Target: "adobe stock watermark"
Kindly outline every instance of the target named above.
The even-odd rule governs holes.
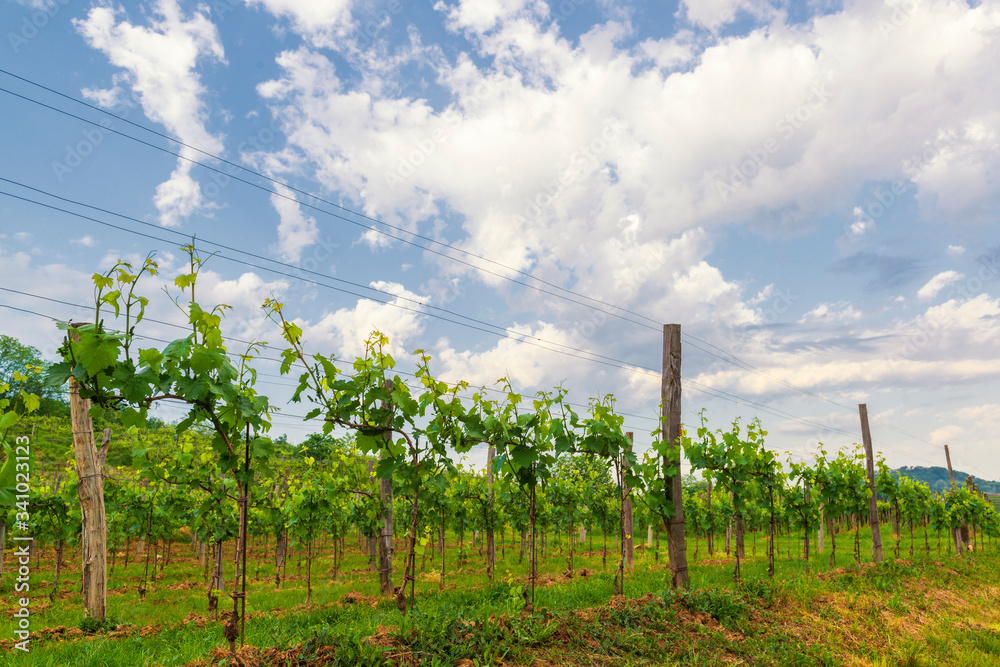
[[[308,287],[318,287],[317,283],[324,284],[329,280],[330,271],[329,266],[333,261],[337,250],[341,246],[333,237],[325,236],[319,238],[309,247],[308,255],[293,263],[291,268],[287,267],[282,271],[288,275],[284,276],[293,280],[283,295],[284,299]]]
[[[924,348],[944,331],[948,329],[952,323],[950,319],[940,315],[941,311],[934,311],[933,314],[918,321],[917,325],[918,331],[907,337],[896,353],[888,358],[892,370],[898,370],[901,364],[911,360]],[[994,279],[1000,272],[996,253],[988,256],[980,257],[978,267],[974,274],[962,277],[965,279],[951,285],[945,297],[947,302],[957,298],[969,300],[981,294],[986,284]]]
[[[32,40],[60,13],[61,8],[69,4],[70,0],[49,0],[44,6],[31,13],[30,16],[23,16],[19,24],[15,26],[16,32],[12,30],[7,32],[7,38],[12,50],[16,54]]]
[[[370,47],[380,32],[391,23],[392,17],[397,16],[403,12],[403,0],[389,0],[384,8],[377,8],[368,3],[362,8],[365,12],[365,16],[358,21],[356,33],[358,49],[365,49]],[[214,17],[220,22],[225,21],[226,17],[238,8],[243,7],[247,4],[246,0],[214,0],[208,5]],[[320,4],[317,0],[316,4]]]
[[[855,206],[852,211],[854,220],[845,224],[843,228],[845,238],[852,244],[861,240],[866,234],[874,229],[876,220],[883,216],[899,199],[908,189],[905,183],[899,180],[894,180],[888,186],[877,188],[866,197],[863,203]]]
[[[58,182],[61,183],[78,168],[100,147],[108,134],[112,134],[115,129],[114,119],[105,117],[98,121],[98,125],[85,128],[80,132],[81,139],[64,147],[64,155],[62,160],[52,162],[51,167]],[[122,119],[127,118],[131,107],[127,105],[120,105],[108,110],[108,113]]]
[[[550,11],[553,18],[557,20],[567,18],[574,14],[577,10],[586,0],[560,0],[557,6],[553,3],[550,7]]]
[[[806,440],[804,447],[807,450],[817,450],[821,448],[827,451],[838,451],[855,443],[845,443],[834,446],[824,443],[824,438],[828,440],[832,436],[847,437],[837,431],[845,431],[850,432],[854,419],[845,415],[827,415],[819,417],[809,417],[809,423],[818,426],[812,438]],[[847,425],[846,420],[853,420]]]
[[[775,135],[770,136],[759,145],[747,150],[744,157],[728,166],[723,172],[724,176],[728,175],[727,180],[715,179],[714,183],[718,193],[724,202],[739,188],[743,187],[758,176],[768,162],[781,148],[783,142],[788,140],[807,124],[819,112],[825,108],[831,95],[824,84],[810,86],[810,97],[789,113],[782,116],[774,125]]]
[[[788,290],[779,288],[775,289],[769,285],[758,298],[750,302],[758,306],[757,311],[763,324],[769,325],[778,321],[782,315],[788,313],[800,297]],[[728,351],[728,355],[735,358],[745,353],[752,343],[759,343],[763,337],[759,329],[749,335],[738,338]],[[732,362],[722,359],[716,359],[706,370],[701,372],[702,375],[713,375],[720,372],[731,370],[734,366]]]
[[[15,534],[12,539],[15,545],[14,554],[18,566],[13,591],[26,595],[16,600],[14,606],[16,610],[12,613],[15,638],[14,649],[25,653],[29,652],[30,632],[30,574],[31,554],[30,545],[33,539],[30,533],[30,507],[29,503],[30,483],[30,438],[26,436],[19,436],[15,438],[13,455],[15,460],[14,528],[19,534]]]
[[[628,303],[632,301],[642,288],[666,263],[666,251],[663,247],[647,251],[642,262],[637,265],[633,262],[629,269],[617,279],[613,287],[615,295],[615,303]],[[595,308],[589,310],[587,315],[576,323],[569,333],[569,338],[572,346],[582,347],[586,342],[611,316],[603,309]]]
[[[462,124],[464,117],[453,109],[449,109],[446,113],[442,114],[437,125],[428,135],[414,143],[412,150],[405,154],[398,156],[396,169],[384,171],[384,178],[391,191],[395,191],[396,187],[405,180],[409,178],[437,152],[440,145],[446,142],[455,128]],[[469,94],[460,99],[459,105],[467,111],[473,111],[495,94],[497,89],[488,80],[484,80]]]
[[[883,38],[887,38],[893,33],[900,29],[917,11],[921,4],[920,0],[904,0],[894,6],[893,10],[890,14],[879,19],[877,26]]]
[[[385,8],[377,10],[373,7],[366,7],[367,16],[359,22],[357,33],[357,45],[359,49],[366,49],[373,45],[380,32],[392,22],[392,18],[403,12],[403,5],[401,0],[389,0]]]
[[[761,320],[768,325],[775,323],[781,315],[787,313],[799,298],[798,296],[793,294],[790,289],[787,292],[781,289],[775,289],[768,294],[765,298],[768,302],[766,307],[760,309]]]
[[[744,13],[756,17],[760,17],[765,16],[774,12],[774,8],[769,3],[764,0],[753,0],[749,2],[728,3],[727,6],[716,14],[719,23],[724,25],[733,22],[739,13]]]
[[[449,305],[465,294],[460,278],[455,277],[453,278],[439,281],[435,281],[437,286],[432,287],[428,290],[430,293],[430,299],[427,305],[440,308]]]
[[[543,183],[542,187],[536,194],[525,199],[523,213],[515,216],[515,224],[525,224],[539,219],[544,211],[562,194],[563,190],[578,181],[600,165],[600,158],[618,139],[624,130],[624,126],[617,119],[606,119],[598,135],[575,150],[568,161],[567,168],[562,170],[558,176],[547,182]]]
[[[908,182],[896,179],[871,191],[860,204],[856,205],[853,210],[854,220],[844,225],[844,233],[849,242],[855,243],[875,227],[876,221],[888,212],[912,186],[912,180]],[[953,133],[936,142],[928,144],[919,152],[903,160],[903,169],[911,178],[940,156],[942,152],[954,144],[956,137]]]
[[[210,182],[202,187],[202,192],[207,201],[214,201],[233,181],[234,177],[242,173],[244,178],[253,172],[242,169],[231,160],[218,167],[208,170],[208,177]],[[274,142],[282,134],[276,120],[273,116],[268,125],[259,129],[242,140],[238,145],[235,152],[237,160],[248,149],[258,152],[263,150]]]

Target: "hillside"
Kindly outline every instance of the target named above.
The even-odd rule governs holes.
[[[904,466],[892,472],[897,476],[905,476],[916,481],[921,481],[925,483],[934,491],[943,491],[950,487],[950,481],[947,468],[943,467]],[[981,491],[990,494],[1000,494],[1000,482],[987,480],[972,476],[976,485]],[[956,483],[961,484],[971,475],[955,469],[954,474]]]

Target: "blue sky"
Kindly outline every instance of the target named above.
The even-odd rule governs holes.
[[[993,434],[1000,431],[1000,313],[998,204],[1000,3],[707,1],[690,3],[512,0],[441,0],[435,4],[354,0],[162,0],[118,4],[64,0],[4,0],[1,5],[0,142],[0,329],[53,355],[60,336],[43,316],[85,319],[91,273],[154,251],[165,273],[145,286],[157,320],[183,321],[159,288],[184,266],[176,246],[194,234],[207,252],[229,246],[208,264],[200,300],[232,304],[227,326],[234,338],[277,340],[259,304],[275,294],[304,328],[310,348],[351,359],[373,326],[391,336],[402,370],[413,370],[411,351],[426,348],[443,378],[490,386],[506,372],[525,394],[563,384],[575,402],[612,392],[642,446],[657,416],[662,323],[680,322],[684,332],[684,420],[693,427],[704,407],[713,426],[760,415],[771,447],[807,457],[820,441],[832,448],[861,439],[856,404],[868,403],[874,440],[891,465],[943,465],[942,444],[950,444],[959,469],[1000,479]],[[261,361],[262,389],[283,406],[290,389],[273,362]],[[311,429],[285,414],[275,424],[294,440]],[[173,339],[179,330],[150,322],[148,335]],[[117,229],[51,208],[63,208],[123,228]]]

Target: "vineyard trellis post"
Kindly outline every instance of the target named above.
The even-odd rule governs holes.
[[[712,481],[711,476],[706,476],[707,487],[706,498],[706,513],[708,517],[707,546],[709,557],[713,557],[713,537],[715,525],[714,524],[712,512]]]
[[[803,530],[804,544],[804,557],[806,562],[807,572],[808,568],[810,551],[810,536],[809,527],[807,526]],[[810,505],[810,490],[808,482],[803,482],[803,496],[804,502],[807,507]]]
[[[368,567],[369,571],[374,572],[378,569],[378,547],[379,539],[377,530],[373,530],[367,537],[366,542],[368,557]],[[374,461],[369,458],[366,464],[369,483],[374,477]],[[381,491],[381,482],[379,482],[379,487]]]
[[[966,547],[961,528],[951,528],[954,545],[959,555],[964,555]],[[947,465],[950,481],[951,492],[954,493],[956,489],[956,484],[951,461],[949,446],[946,444],[944,447]]]
[[[391,595],[395,592],[392,580],[393,572],[394,534],[393,503],[393,490],[391,474],[379,479],[379,493],[382,506],[380,519],[382,524],[379,539],[379,552],[380,592],[384,595]],[[392,380],[386,380],[385,389],[387,393],[391,394],[393,387]],[[392,433],[387,431],[382,436],[389,442],[392,438]]]
[[[103,482],[103,457],[96,447],[94,438],[92,418],[89,413],[90,400],[79,397],[80,385],[72,374],[69,379],[70,408],[76,469],[78,477],[78,489],[82,518],[82,542],[81,546],[83,595],[84,604],[89,617],[101,619],[106,618],[107,594],[106,549],[107,535]],[[79,333],[70,330],[70,337],[75,342],[80,342]],[[106,449],[108,438],[102,445],[102,452],[106,454]],[[85,326],[81,323],[73,326]]]
[[[824,554],[825,540],[825,525],[826,521],[825,514],[825,508],[821,503],[820,508],[820,512],[819,527],[817,533],[817,552],[820,556]]]
[[[689,575],[687,566],[682,489],[682,479],[680,470],[681,452],[681,328],[679,324],[666,324],[664,328],[661,389],[661,398],[664,422],[662,429],[671,448],[671,455],[663,457],[665,490],[668,504],[672,502],[674,506],[674,513],[668,525],[668,554],[672,577],[672,588],[689,587]],[[667,475],[665,471],[676,466],[674,475]]]
[[[623,516],[622,535],[625,556],[624,563],[625,569],[631,570],[634,569],[634,519],[633,504],[630,496],[628,487],[625,481],[627,471],[623,469],[622,479],[623,487],[623,505],[622,510]],[[626,432],[626,436],[631,443],[634,437],[632,432]],[[632,445],[628,445],[628,451],[631,451]],[[627,462],[624,462],[623,468],[628,466]]]
[[[863,442],[865,453],[868,485],[871,494],[869,505],[869,517],[872,534],[872,552],[874,563],[882,562],[884,556],[880,530],[875,481],[873,450],[871,438],[866,404],[859,404],[859,410]]]
[[[496,448],[492,445],[488,447],[486,472],[489,500],[488,521],[486,529],[487,575],[489,580],[492,581],[494,577],[496,565],[494,524],[495,516],[494,469],[494,458],[496,454]]]
[[[379,483],[379,493],[382,504],[382,526],[380,532],[378,549],[380,578],[380,590],[383,595],[389,595],[393,594],[392,573],[393,568],[392,557],[394,549],[393,539],[394,535],[393,518],[393,491],[391,478],[380,478]]]

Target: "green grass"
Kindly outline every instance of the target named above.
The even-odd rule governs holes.
[[[352,539],[338,580],[332,581],[332,551],[327,544],[313,568],[313,603],[305,609],[305,562],[298,575],[297,556],[289,557],[284,586],[275,590],[271,543],[258,571],[256,550],[248,560],[250,582],[246,644],[292,651],[319,664],[379,665],[405,654],[412,664],[529,664],[538,659],[554,664],[681,664],[828,665],[841,664],[1000,665],[1000,615],[996,603],[1000,586],[1000,556],[995,545],[964,557],[936,552],[936,538],[931,535],[931,555],[925,555],[922,531],[916,534],[914,556],[909,558],[909,534],[903,533],[899,560],[892,557],[894,538],[883,528],[887,559],[879,567],[870,566],[870,536],[861,538],[862,568],[853,563],[853,533],[838,534],[836,565],[829,567],[829,540],[824,555],[801,560],[801,536],[781,536],[774,583],[768,580],[764,538],[747,536],[742,585],[733,583],[733,560],[717,553],[709,559],[705,542],[688,542],[692,589],[680,592],[669,591],[665,558],[641,548],[624,585],[627,601],[612,601],[615,556],[609,552],[606,571],[599,551],[574,558],[574,569],[587,568],[590,576],[562,577],[568,558],[554,543],[543,561],[534,614],[524,614],[519,592],[527,577],[527,562],[517,564],[517,550],[498,551],[497,581],[489,583],[478,551],[468,550],[465,566],[458,569],[455,539],[449,535],[444,592],[438,592],[439,561],[429,559],[418,577],[416,609],[404,620],[391,600],[378,600],[377,574],[367,572],[367,560]],[[173,558],[142,600],[137,599],[143,564],[131,562],[126,570],[120,553],[109,585],[108,614],[126,625],[116,633],[79,636],[68,640],[34,635],[30,654],[16,656],[17,665],[185,665],[207,660],[224,644],[219,621],[206,622],[207,597],[200,568],[187,545],[176,543]],[[52,565],[50,551],[32,576],[32,631],[61,626],[77,628],[83,619],[78,563],[74,561],[63,574],[63,595],[46,608]],[[7,612],[0,619],[0,641],[13,637],[10,559],[0,588]],[[376,601],[341,604],[348,591]],[[0,647],[0,665],[9,659],[10,646]],[[401,549],[396,560],[398,582],[402,565]],[[228,596],[219,608],[230,609]]]

